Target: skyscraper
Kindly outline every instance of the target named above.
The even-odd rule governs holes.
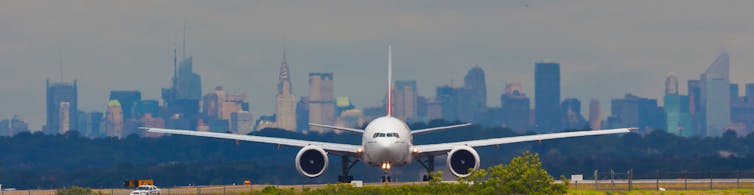
[[[54,134],[74,129],[78,129],[77,126],[78,122],[77,117],[78,110],[77,103],[77,80],[72,83],[59,82],[51,84],[49,78],[46,82],[46,89],[47,119],[44,131],[49,134]],[[66,117],[66,119],[62,119],[61,117]],[[63,114],[60,112],[66,112]]]
[[[308,97],[309,111],[309,119],[310,123],[329,125],[333,125],[335,122],[335,107],[333,73],[309,73],[309,93]],[[310,130],[319,131],[324,131],[324,128],[315,127],[311,127]]]
[[[689,96],[680,95],[678,91],[678,78],[673,74],[671,73],[667,76],[666,81],[664,101],[665,105],[664,107],[666,116],[667,125],[665,129],[667,132],[681,136],[691,136],[695,134],[695,124],[689,111],[690,105],[689,100]]]
[[[141,92],[136,90],[129,91],[125,90],[114,90],[116,91],[111,91],[110,94],[109,100],[118,100],[120,103],[122,107],[123,111],[124,119],[128,119],[136,117],[133,113],[133,107],[137,102],[141,101]]]
[[[580,130],[588,126],[586,119],[583,116],[581,112],[581,103],[579,99],[573,98],[565,98],[561,104],[562,127],[569,130]]]
[[[393,116],[403,120],[416,119],[418,118],[418,112],[417,114],[418,106],[417,102],[418,98],[417,89],[415,80],[409,80],[405,81],[395,81],[394,88],[393,97],[394,105]]]
[[[297,131],[296,116],[296,112],[295,108],[296,104],[296,98],[292,91],[292,85],[290,79],[290,75],[288,66],[286,58],[286,53],[284,49],[283,54],[283,59],[281,64],[278,82],[278,91],[276,97],[276,127],[282,129],[293,131]]]
[[[108,137],[116,137],[120,138],[123,136],[122,133],[124,121],[122,106],[118,100],[111,100],[108,104],[108,106],[105,123],[105,129]]]
[[[511,84],[506,84],[505,88],[505,92],[501,95],[500,100],[502,116],[503,126],[516,131],[525,131],[530,129],[530,99],[522,92],[522,88],[520,83],[513,83]]]
[[[595,130],[602,129],[601,118],[602,118],[601,114],[600,105],[599,101],[596,99],[592,99],[590,100],[589,109],[589,125],[590,129]]]
[[[701,99],[700,99],[702,111],[704,116],[702,121],[704,130],[706,136],[721,136],[726,129],[730,122],[730,97],[729,64],[729,57],[726,52],[722,52],[719,56],[707,69],[700,77],[701,85]]]
[[[485,76],[484,70],[478,65],[476,65],[468,71],[464,78],[464,87],[469,89],[470,95],[470,105],[474,110],[474,112],[478,112],[483,109],[487,107],[486,101],[487,96],[487,92]]]
[[[427,108],[433,111],[429,119],[443,119],[448,121],[452,121],[459,120],[458,111],[456,89],[448,85],[436,87],[436,95],[434,103],[435,107],[433,108]],[[439,107],[435,106],[439,105]]]
[[[535,130],[539,132],[553,132],[561,130],[560,111],[560,70],[560,63],[551,63],[539,62],[535,64]]]

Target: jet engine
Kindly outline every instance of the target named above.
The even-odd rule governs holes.
[[[466,146],[460,146],[453,149],[448,153],[447,162],[448,167],[452,173],[454,175],[458,177],[465,177],[470,176],[472,172],[478,170],[479,166],[480,159],[478,154],[473,148]]]
[[[303,148],[299,151],[295,159],[295,163],[297,171],[304,176],[311,178],[317,177],[323,174],[327,169],[329,161],[327,154],[321,147],[315,146],[310,145]]]

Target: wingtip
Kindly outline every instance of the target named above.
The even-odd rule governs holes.
[[[630,131],[635,131],[639,129],[636,127],[629,127],[631,128],[626,128]]]

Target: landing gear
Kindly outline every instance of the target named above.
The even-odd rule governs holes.
[[[353,180],[353,176],[348,174],[350,173],[351,168],[360,160],[356,159],[352,161],[349,157],[345,156],[341,156],[342,162],[342,174],[338,176],[338,182],[341,183],[349,183]]]
[[[422,179],[423,181],[427,181],[431,180],[429,174],[434,171],[434,155],[430,155],[426,157],[426,160],[421,160],[423,159],[419,158],[416,160],[426,169],[427,173],[427,175],[424,175]]]
[[[388,175],[385,175],[381,176],[381,182],[384,183],[391,183],[392,181],[392,177]]]

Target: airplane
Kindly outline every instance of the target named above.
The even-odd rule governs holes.
[[[338,182],[349,183],[354,177],[348,174],[355,164],[360,161],[372,166],[381,168],[383,172],[382,182],[391,182],[390,170],[394,167],[407,165],[415,160],[421,164],[429,173],[434,172],[434,162],[435,156],[447,156],[446,163],[451,173],[458,177],[467,177],[474,171],[479,169],[480,157],[474,148],[486,146],[496,146],[513,143],[575,137],[628,133],[636,128],[624,128],[604,130],[555,133],[484,139],[465,141],[420,145],[412,144],[413,137],[422,134],[470,126],[471,123],[415,130],[411,130],[405,122],[393,116],[392,79],[392,49],[388,45],[388,81],[386,115],[375,119],[368,123],[365,129],[359,129],[310,123],[309,126],[338,130],[362,135],[362,144],[358,145],[269,137],[223,133],[141,127],[149,132],[154,133],[174,134],[246,141],[301,147],[295,158],[295,165],[298,172],[302,175],[309,178],[316,178],[326,172],[330,161],[328,157],[329,154],[341,156],[342,172],[338,178]],[[430,176],[424,175],[423,180],[428,181]]]

